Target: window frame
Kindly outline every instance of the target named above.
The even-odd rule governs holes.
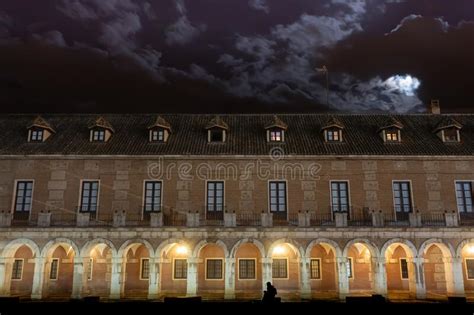
[[[454,189],[456,201],[457,209],[459,214],[470,214],[470,213],[474,214],[474,206],[473,201],[474,193],[473,189],[474,189],[473,181],[471,180],[455,180],[454,183]],[[471,200],[471,211],[461,211],[457,193],[458,193],[457,186],[458,183],[462,183],[463,185],[467,183],[469,184],[471,189],[470,190],[471,194],[470,198]],[[465,190],[463,189],[462,191],[463,195],[463,199],[465,210],[467,209],[466,206],[465,200],[466,196],[465,195]]]
[[[324,130],[324,134],[325,142],[330,143],[335,143],[342,142],[342,130],[341,128],[333,127],[331,128],[327,128]],[[334,135],[337,135],[337,139],[335,139]]]
[[[350,281],[350,279],[355,279],[354,268],[354,262],[352,257],[347,257],[346,265],[346,269],[347,277]]]
[[[474,280],[474,268],[473,271],[473,277],[469,277],[468,265],[467,262],[468,260],[473,261],[473,265],[474,263],[474,258],[470,258],[466,257],[464,258],[465,262],[465,267],[466,279],[469,280]]]
[[[87,270],[87,281],[92,281],[93,277],[93,266],[94,260],[91,256],[89,259],[89,262]]]
[[[205,207],[206,213],[224,213],[225,207],[225,181],[221,180],[206,180],[205,185],[206,185],[205,194]],[[214,191],[214,196],[213,200],[214,204],[214,209],[210,210],[209,207],[210,206],[209,201],[210,196],[209,195],[209,184],[217,184],[219,183],[223,184],[222,185],[222,197],[221,210],[217,210],[217,205],[219,205],[215,202],[217,201],[217,197],[216,192],[218,191],[215,186]]]
[[[409,272],[408,259],[406,258],[399,258],[400,272],[401,281],[402,280],[409,280]],[[402,260],[404,260],[406,265],[406,277],[403,276],[403,269]]]
[[[320,258],[310,258],[309,263],[309,278],[312,280],[321,280],[323,279],[322,264],[322,259]],[[313,261],[317,261],[318,263],[318,271],[319,277],[315,278],[313,278]]]
[[[140,260],[139,278],[139,280],[150,280],[150,258],[148,257],[141,257]],[[148,265],[147,267],[148,271],[148,275],[147,277],[143,277],[143,273],[145,269],[144,267],[144,263],[146,260]]]
[[[44,142],[45,140],[45,130],[41,128],[31,128],[29,132],[29,142]]]
[[[185,281],[187,280],[188,272],[188,259],[186,258],[173,258],[172,261],[172,280],[177,281]],[[175,265],[177,260],[183,260],[185,261],[186,271],[186,277],[180,278],[176,278],[176,265]]]
[[[208,129],[208,142],[211,143],[224,143],[226,139],[225,130],[225,129],[215,127],[215,128]],[[215,135],[216,135],[219,134],[219,139],[221,140],[213,140]]]
[[[285,130],[280,128],[270,128],[268,131],[268,142],[275,143],[277,143],[284,142],[285,136],[284,134]]]
[[[257,258],[247,258],[243,257],[237,259],[237,268],[238,266],[237,279],[240,281],[253,281],[257,280]],[[254,277],[252,278],[241,278],[240,269],[241,271],[240,265],[240,261],[254,261]]]
[[[277,257],[273,258],[272,256],[272,279],[283,280],[288,280],[289,278],[289,258],[287,257]],[[274,261],[276,260],[286,260],[286,277],[274,277],[274,272],[273,274],[274,266]]]
[[[100,183],[101,183],[100,179],[82,179],[80,182],[79,193],[78,212],[81,213],[95,213],[97,216],[99,212],[100,198]],[[91,183],[96,181],[97,185],[96,207],[95,211],[91,211],[90,209],[86,211],[82,210],[83,206],[83,195],[84,191],[83,186],[84,188],[84,183]]]
[[[143,206],[142,217],[143,217],[145,213],[158,213],[162,211],[163,199],[163,181],[161,180],[144,180],[143,187],[143,201],[142,208]],[[160,184],[159,195],[159,199],[158,210],[153,210],[156,205],[154,203],[155,196],[153,194],[151,198],[153,201],[152,205],[153,209],[151,210],[146,210],[147,205],[146,201],[147,197],[147,183],[151,183],[155,184],[159,183]],[[153,188],[152,193],[156,191],[155,189],[155,185],[153,185]]]
[[[224,280],[225,276],[225,271],[224,258],[216,257],[208,257],[210,258],[205,258],[205,280],[208,281],[220,281]],[[211,261],[221,261],[221,278],[209,278],[208,275],[208,261]]]
[[[13,198],[12,203],[11,212],[12,214],[29,212],[28,219],[30,218],[33,208],[34,194],[35,180],[31,179],[15,179],[14,184],[15,185]],[[31,194],[30,199],[31,197],[30,210],[28,211],[23,210],[21,211],[16,211],[17,200],[18,196],[18,187],[19,183],[29,183],[27,182],[31,182],[32,187],[31,190]]]
[[[12,268],[11,277],[10,276],[11,281],[21,281],[23,280],[23,276],[25,265],[25,259],[23,258],[14,258],[14,260],[12,264]],[[21,266],[19,278],[14,278],[15,263],[18,261],[21,261]]]
[[[287,180],[269,180],[267,184],[268,190],[267,189],[268,197],[268,212],[271,213],[275,214],[280,214],[285,213],[286,219],[288,219],[289,208],[288,195],[288,184]],[[271,185],[273,184],[277,184],[277,188],[276,190],[277,194],[275,198],[277,202],[276,203],[277,209],[279,209],[280,205],[279,201],[280,197],[279,190],[280,192],[279,184],[284,184],[284,204],[285,208],[284,211],[276,210],[277,211],[272,210],[272,196],[271,191],[272,193]]]
[[[401,133],[399,129],[386,129],[384,130],[383,131],[384,137],[384,141],[388,143],[396,143],[401,142]],[[389,139],[389,134],[390,135],[395,135],[397,139],[393,139],[393,138],[394,137],[390,136],[392,139]]]
[[[334,216],[334,213],[338,212],[339,213],[346,213],[350,216],[351,208],[350,187],[350,180],[341,179],[339,180],[330,180],[329,182],[330,194],[330,202],[331,212]],[[347,204],[346,205],[347,210],[345,211],[337,210],[339,211],[334,211],[333,194],[333,183],[339,184],[338,185],[338,193],[337,200],[338,198],[339,209],[341,209],[341,201],[340,190],[339,188],[341,183],[345,183],[347,188],[346,193]]]
[[[153,128],[155,129],[151,129],[151,136],[150,138],[151,142],[161,143],[165,142],[165,129],[163,128]],[[160,137],[161,135],[161,139]]]
[[[49,275],[48,277],[50,281],[57,281],[59,278],[60,260],[60,258],[52,258],[50,262]],[[53,264],[55,260],[57,263],[55,275],[55,278],[52,278]]]
[[[106,142],[106,129],[102,128],[95,128],[91,129],[91,142],[102,143],[102,142]],[[97,138],[96,136],[97,134]]]
[[[443,142],[448,143],[459,143],[460,141],[460,133],[458,129],[454,127],[450,127],[452,128],[446,128],[441,130],[442,134],[442,138]],[[453,140],[448,136],[446,136],[446,131],[451,129],[454,129],[456,139],[454,140]]]
[[[413,213],[415,210],[415,206],[413,192],[413,187],[412,182],[411,180],[397,179],[396,180],[392,180],[392,194],[393,206],[395,217],[397,214],[397,212],[404,213]],[[402,183],[408,183],[409,187],[408,188],[410,207],[410,211],[406,212],[407,211],[397,211],[397,208],[395,196],[395,183],[401,184]],[[403,201],[404,197],[400,195],[401,202]],[[402,192],[401,188],[400,190],[400,194]]]

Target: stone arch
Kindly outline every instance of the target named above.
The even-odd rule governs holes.
[[[434,245],[438,245],[438,246],[442,252],[445,257],[454,257],[455,253],[454,249],[452,245],[443,241],[442,239],[438,238],[432,238],[423,242],[419,249],[418,253],[418,257],[423,257],[430,246]]]
[[[66,244],[70,245],[74,252],[75,256],[79,255],[80,252],[78,247],[75,242],[69,239],[65,238],[57,238],[52,240],[51,240],[47,243],[44,246],[41,252],[41,257],[46,257],[53,253],[54,248],[55,249],[62,244]]]
[[[459,244],[456,248],[455,255],[457,255],[452,257],[462,258],[462,252],[465,246],[469,244],[474,244],[474,238],[472,239],[465,239],[459,243]]]
[[[294,251],[298,258],[302,258],[304,254],[304,250],[302,246],[293,240],[291,239],[285,238],[283,239],[279,239],[273,242],[272,243],[269,247],[266,257],[272,257],[272,253],[274,248],[279,245],[282,244],[286,244],[290,245],[290,248]]]
[[[202,248],[209,244],[215,244],[222,248],[224,252],[224,255],[227,259],[229,256],[229,252],[227,246],[222,240],[218,240],[215,242],[210,242],[207,240],[201,240],[195,245],[193,250],[192,253],[192,257],[199,257],[200,252]]]
[[[367,239],[362,239],[358,238],[348,241],[346,244],[343,251],[343,257],[347,257],[348,252],[351,246],[357,243],[361,243],[367,247],[371,255],[371,257],[376,258],[380,257],[380,253],[378,248],[376,244]]]
[[[185,244],[185,242],[183,239],[175,238],[170,238],[172,239],[167,239],[161,242],[157,247],[155,253],[156,257],[161,257],[164,251],[170,246],[176,244]]]
[[[231,258],[235,258],[236,253],[239,247],[243,244],[247,243],[255,245],[258,249],[260,253],[261,257],[265,257],[265,249],[263,243],[262,244],[259,240],[246,238],[244,239],[242,239],[236,242],[231,249],[230,256]]]
[[[399,244],[404,246],[401,247],[403,247],[409,257],[412,258],[416,257],[418,253],[416,248],[414,244],[410,241],[406,239],[396,238],[395,239],[391,239],[385,242],[380,251],[380,256],[382,257],[386,257],[386,253],[389,247],[394,244]],[[409,256],[411,253],[411,257]]]
[[[117,250],[114,244],[110,240],[102,238],[97,238],[87,242],[84,245],[81,249],[80,254],[81,257],[84,258],[89,256],[90,252],[94,247],[96,245],[101,244],[105,244],[110,248],[112,252],[112,256],[115,257],[117,256]]]
[[[39,257],[41,253],[39,246],[33,241],[31,239],[23,238],[19,238],[21,239],[16,239],[9,242],[6,245],[3,249],[1,256],[5,258],[8,257],[13,257],[15,253],[18,249],[19,248],[24,245],[29,247],[35,257]]]
[[[126,241],[122,244],[117,252],[117,256],[119,257],[123,257],[132,244],[140,244],[144,245],[147,249],[150,257],[154,257],[154,250],[150,242],[144,239],[131,239]]]
[[[342,252],[339,246],[336,242],[329,239],[323,238],[317,238],[319,239],[312,240],[308,245],[306,248],[305,253],[305,257],[310,257],[311,252],[314,246],[320,244],[327,244],[333,249],[335,256],[336,257],[340,257],[342,253]]]

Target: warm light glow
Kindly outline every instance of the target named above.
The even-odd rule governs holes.
[[[474,245],[469,245],[468,247],[467,245],[466,251],[470,254],[474,254]]]
[[[273,254],[276,255],[280,255],[285,253],[285,248],[282,246],[276,246],[273,250]]]
[[[187,254],[188,252],[188,248],[185,246],[181,245],[177,247],[176,252],[178,254]]]

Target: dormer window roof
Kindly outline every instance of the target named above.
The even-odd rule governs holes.
[[[27,126],[28,132],[28,141],[31,142],[43,142],[47,140],[55,131],[52,127],[45,119],[40,116],[37,116],[30,125]]]
[[[272,129],[276,128],[278,129],[287,130],[288,126],[288,125],[275,115],[274,115],[269,123],[266,124],[265,129]]]
[[[401,142],[401,130],[404,126],[403,125],[400,121],[393,117],[390,117],[384,124],[381,128],[378,129],[378,132],[381,136],[384,142],[391,143],[396,143]]]
[[[285,131],[287,130],[288,126],[288,125],[275,115],[274,115],[271,120],[265,126],[265,128],[267,132],[267,142],[284,142],[285,140]]]
[[[325,124],[321,129],[322,130],[324,134],[324,138],[326,142],[341,142],[342,140],[342,131],[344,128],[344,124],[335,117],[332,117],[328,119],[328,120]]]
[[[153,124],[152,124],[148,127],[149,133],[149,141],[152,142],[167,142],[169,136],[171,132],[171,125],[163,118],[164,117],[158,116]]]
[[[435,128],[434,131],[443,142],[452,143],[456,143],[460,142],[460,130],[462,129],[463,125],[453,118],[449,117],[446,117],[439,122]]]
[[[206,124],[205,129],[207,130],[208,134],[208,142],[210,143],[214,143],[225,142],[226,140],[226,135],[229,128],[229,127],[225,121],[219,116],[216,116],[213,118]]]
[[[90,141],[93,142],[107,142],[115,131],[111,124],[104,118],[102,117],[98,117],[94,122],[89,125],[90,133]]]
[[[332,117],[328,119],[326,123],[321,129],[323,130],[333,128],[344,129],[344,125],[340,120],[335,117]]]

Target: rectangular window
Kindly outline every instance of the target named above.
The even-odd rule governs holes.
[[[15,259],[12,268],[12,280],[20,280],[22,279],[23,265],[24,260],[22,259]]]
[[[446,142],[458,142],[458,130],[454,128],[448,128],[450,129],[445,129],[443,130],[444,140]]]
[[[105,130],[93,130],[93,141],[101,142],[105,141]]]
[[[275,142],[279,142],[283,141],[282,135],[282,131],[280,130],[273,130],[275,131],[270,131],[270,141]]]
[[[161,209],[161,195],[162,183],[159,181],[146,181],[145,184],[145,193],[144,208],[145,212],[151,212],[160,211]]]
[[[287,267],[288,267],[287,263],[287,259],[273,259],[272,264],[272,278],[276,279],[281,278],[288,278],[288,272]]]
[[[239,279],[256,279],[255,266],[255,260],[253,259],[239,259]]]
[[[403,258],[401,259],[400,260],[401,278],[402,279],[408,279],[409,277],[408,268],[408,264],[407,259]]]
[[[43,140],[43,134],[44,134],[43,130],[32,130],[31,133],[31,138],[30,140],[34,142],[42,142]]]
[[[394,131],[387,131],[386,134],[386,141],[398,141],[398,132]]]
[[[88,266],[87,271],[87,280],[92,280],[93,270],[93,258],[91,258],[90,257]]]
[[[57,280],[58,278],[59,261],[60,260],[56,258],[51,261],[50,270],[50,274],[49,279],[52,280]]]
[[[153,130],[152,133],[152,141],[164,142],[164,130]]]
[[[395,211],[398,212],[407,213],[412,212],[411,193],[410,186],[410,182],[406,181],[394,181],[393,184],[393,192]]]
[[[29,212],[31,211],[32,199],[33,181],[18,181],[16,187],[15,206],[14,210],[16,211],[14,212]]]
[[[149,278],[149,259],[146,258],[142,258],[141,260],[140,275],[140,279],[143,280],[148,280]]]
[[[174,262],[174,279],[187,279],[187,260],[185,259],[175,259]]]
[[[80,211],[83,212],[96,212],[97,210],[98,196],[99,181],[83,181],[82,184],[81,202]]]
[[[287,210],[287,205],[286,186],[286,182],[282,181],[277,181],[279,182],[270,182],[269,184],[270,206],[270,211],[273,212],[286,212]]]
[[[311,279],[321,279],[321,260],[319,259],[311,259],[310,262],[310,269]]]
[[[467,181],[460,181],[456,182],[456,194],[458,210],[461,213],[472,213],[473,211],[472,200],[472,183]]]
[[[339,130],[327,130],[326,135],[327,133],[327,141],[340,141],[340,134]]]
[[[206,279],[222,279],[223,277],[222,259],[207,259],[206,262]]]
[[[347,272],[347,276],[349,279],[353,278],[353,260],[350,256],[349,258],[347,258],[346,264]]]
[[[466,259],[465,262],[466,262],[467,278],[467,279],[471,280],[474,279],[474,259]]]
[[[224,182],[220,181],[210,181],[208,182],[207,183],[207,211],[210,212],[214,212],[218,211],[221,212],[223,211],[224,203]]]
[[[224,140],[224,131],[219,129],[217,130],[210,130],[210,141],[213,142],[223,142]]]
[[[334,212],[349,212],[349,201],[348,182],[344,181],[339,181],[341,182],[331,182],[331,189],[332,211]]]

